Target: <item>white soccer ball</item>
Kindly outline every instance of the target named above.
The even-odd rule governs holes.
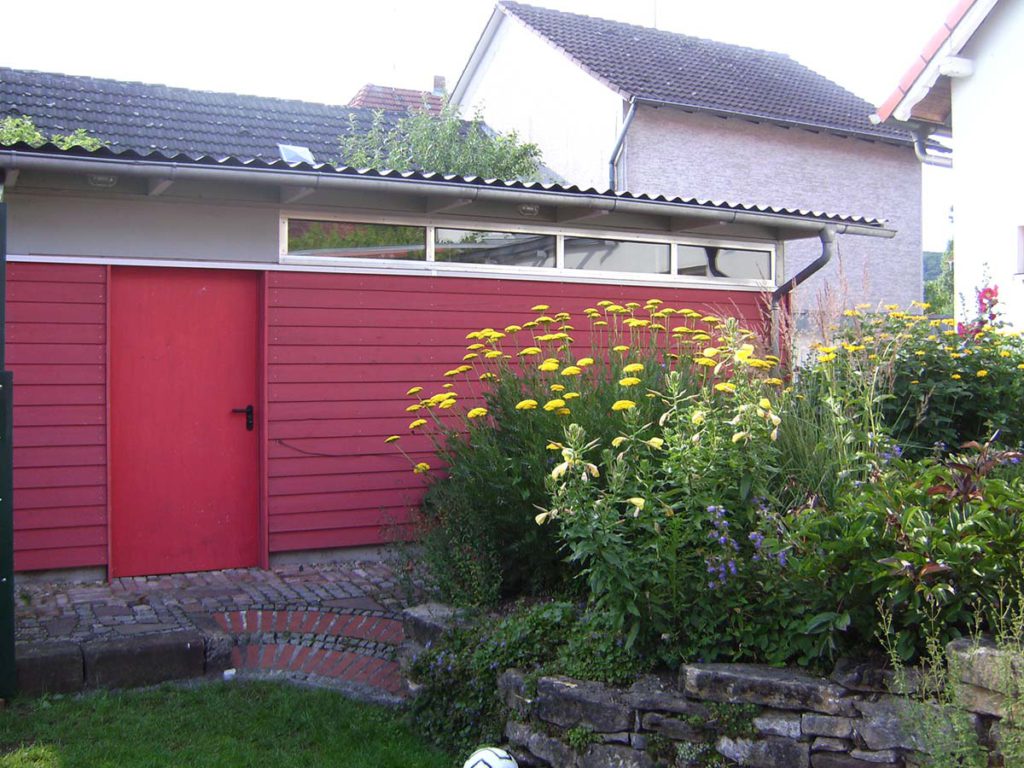
[[[502,749],[494,747],[485,747],[479,749],[472,754],[465,763],[463,768],[518,768],[518,764],[514,758],[506,751]]]

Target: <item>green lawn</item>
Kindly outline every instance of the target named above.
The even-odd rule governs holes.
[[[121,768],[177,766],[299,768],[449,768],[453,759],[415,739],[403,722],[400,714],[385,708],[352,702],[335,692],[268,683],[210,684],[190,688],[166,687],[154,690],[30,700],[16,703],[0,711],[0,768],[66,768],[102,766]]]

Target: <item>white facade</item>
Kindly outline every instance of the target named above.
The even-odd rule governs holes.
[[[494,37],[470,80],[460,84],[460,91],[454,95],[463,115],[469,117],[478,109],[484,114],[486,123],[503,134],[515,130],[523,140],[536,143],[542,149],[545,163],[569,183],[601,190],[608,188],[608,160],[623,120],[623,99],[612,90],[569,62],[561,52],[517,20],[498,13],[495,18]]]
[[[976,290],[987,285],[998,285],[1003,317],[1019,330],[1024,328],[1024,153],[1018,140],[1024,119],[1024,0],[1004,0],[996,5],[959,55],[973,61],[973,75],[952,80],[952,116],[954,141],[954,171],[955,286],[958,317],[963,303],[966,317],[973,317],[976,307]]]

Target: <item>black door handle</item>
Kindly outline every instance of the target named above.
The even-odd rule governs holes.
[[[246,431],[253,431],[254,427],[254,406],[251,404],[243,408],[236,408],[232,409],[232,413],[241,414],[245,413],[246,419]]]

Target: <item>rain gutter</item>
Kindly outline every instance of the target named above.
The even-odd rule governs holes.
[[[625,199],[606,195],[542,190],[526,190],[481,186],[465,182],[360,176],[311,170],[249,167],[211,167],[186,163],[114,158],[52,155],[0,150],[0,169],[15,169],[27,171],[97,174],[175,181],[205,182],[224,181],[305,188],[313,191],[338,190],[396,193],[401,192],[459,199],[467,202],[488,201],[511,204],[530,203],[599,211],[687,217],[717,224],[743,224],[765,227],[785,227],[811,236],[827,226],[839,233],[891,238],[896,232],[881,226],[855,223],[840,223],[783,213],[748,211],[669,201]]]
[[[615,143],[609,163],[609,189],[613,191],[617,189],[618,180],[617,168],[619,160],[623,150],[627,133],[635,116],[637,108],[637,102],[635,97],[630,99],[629,108]]]

